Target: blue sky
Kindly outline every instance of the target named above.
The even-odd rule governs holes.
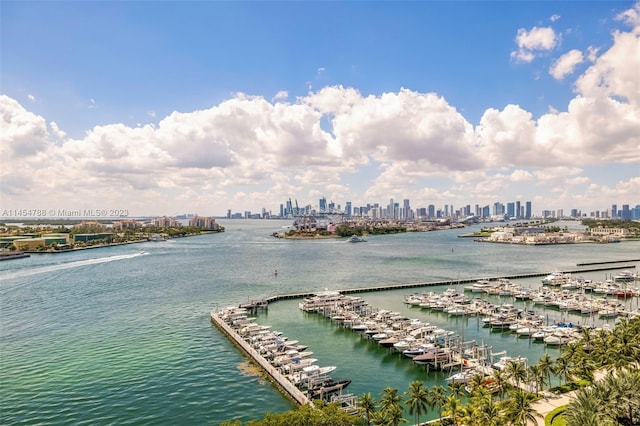
[[[277,212],[279,204],[290,197],[315,206],[322,195],[342,205],[349,200],[355,205],[410,198],[414,207],[534,201],[534,212],[559,209],[606,210],[613,204],[640,204],[640,5],[631,1],[553,2],[22,2],[4,1],[1,7],[0,107],[2,111],[2,209],[120,208],[136,215],[194,213],[209,215],[265,208]]]

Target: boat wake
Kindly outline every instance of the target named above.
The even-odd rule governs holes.
[[[98,258],[75,261],[59,264],[45,266],[17,271],[2,276],[2,280],[26,277],[39,274],[46,273],[73,268],[103,263],[129,259],[149,254],[143,251],[137,253],[122,255],[117,255]]]

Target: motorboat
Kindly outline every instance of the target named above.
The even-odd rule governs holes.
[[[367,240],[363,238],[356,235],[352,235],[348,240],[349,242],[354,243],[362,242],[366,242]]]

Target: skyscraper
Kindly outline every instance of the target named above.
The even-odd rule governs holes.
[[[404,201],[403,199],[404,218],[406,219],[410,218],[410,211],[411,211],[410,207],[410,203],[409,199],[405,199]]]

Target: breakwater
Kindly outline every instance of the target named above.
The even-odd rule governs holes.
[[[338,290],[343,294],[353,294],[360,293],[424,287],[441,286],[448,286],[472,283],[482,279],[496,280],[503,279],[519,279],[541,277],[548,275],[549,271],[544,272],[539,272],[488,277],[467,278],[463,279],[408,283],[388,284],[360,288],[342,289]],[[281,294],[253,300],[240,304],[240,307],[254,311],[263,308],[267,308],[269,304],[280,300],[293,299],[298,299],[313,296],[315,292],[302,292],[296,293]],[[595,262],[587,264],[579,264],[576,266],[585,265],[594,265],[591,267],[585,267],[578,269],[562,271],[563,273],[576,274],[591,272],[625,269],[635,268],[635,265],[612,265],[618,261],[612,262]],[[620,261],[625,263],[631,261]]]
[[[255,363],[263,370],[268,377],[286,396],[299,405],[303,405],[309,402],[308,398],[276,369],[231,327],[227,324],[221,316],[223,312],[211,311],[211,322],[230,339]]]
[[[595,262],[591,262],[579,263],[575,266],[584,266],[599,265],[614,264],[627,263],[640,262],[640,259],[636,258],[635,259],[621,260],[611,261]],[[624,268],[635,268],[635,265],[630,266],[626,265],[628,266],[624,266]]]

